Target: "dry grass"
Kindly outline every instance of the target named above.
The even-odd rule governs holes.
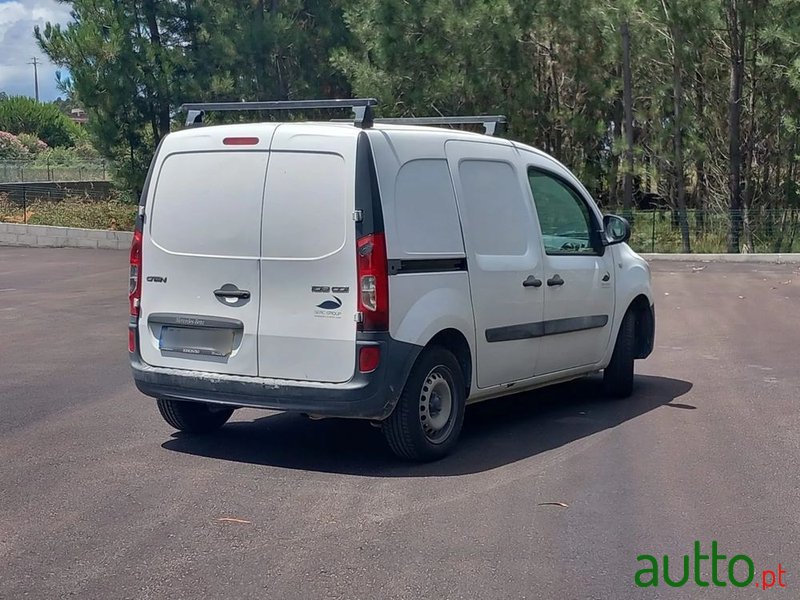
[[[0,221],[7,222],[68,227],[130,231],[134,229],[137,206],[111,198],[104,200],[91,200],[69,197],[61,201],[34,201],[27,204],[25,214],[21,204],[9,201],[7,197],[0,195]]]

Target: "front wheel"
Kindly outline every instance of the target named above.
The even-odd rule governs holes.
[[[615,398],[624,398],[632,395],[634,374],[635,336],[635,315],[629,311],[623,318],[610,363],[605,369],[603,383],[605,394]]]
[[[225,408],[203,403],[157,398],[157,404],[160,414],[167,423],[176,429],[189,433],[205,433],[217,430],[225,424],[233,413],[234,409],[230,408]]]
[[[417,461],[432,461],[443,457],[451,451],[457,442],[463,423],[466,398],[466,392],[463,373],[457,360],[451,352],[443,348],[433,347],[423,351],[412,370],[397,405],[382,427],[386,439],[393,452],[401,458]]]

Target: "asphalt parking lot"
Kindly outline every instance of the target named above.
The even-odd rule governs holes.
[[[596,378],[470,407],[458,452],[441,462],[421,466],[398,463],[385,448],[380,432],[361,422],[311,421],[299,416],[243,410],[218,434],[194,439],[175,434],[132,383],[127,362],[127,254],[114,251],[0,248],[0,598],[504,598],[688,598],[707,593],[716,597],[800,597],[800,275],[797,265],[666,263],[653,264],[658,321],[655,354],[640,364],[634,398],[609,402],[598,395]],[[696,539],[708,549],[714,539],[725,554],[751,556],[757,572],[783,565],[785,590],[650,587],[646,592],[633,584],[640,553],[677,558],[690,552]]]

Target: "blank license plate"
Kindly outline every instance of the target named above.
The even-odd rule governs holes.
[[[193,355],[225,357],[232,353],[234,332],[228,329],[208,329],[173,327],[162,327],[159,342],[159,347],[162,352],[172,352]]]

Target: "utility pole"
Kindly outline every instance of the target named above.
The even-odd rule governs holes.
[[[39,100],[39,96],[38,73],[38,65],[39,63],[36,57],[32,57],[32,62],[27,64],[32,64],[34,68],[35,90],[35,98],[38,103]]]

